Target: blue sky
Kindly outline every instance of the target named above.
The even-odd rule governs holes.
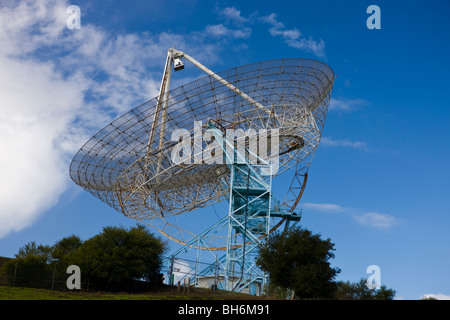
[[[3,183],[0,187],[0,256],[14,257],[19,248],[30,241],[50,245],[71,233],[87,239],[110,225],[133,226],[135,221],[124,217],[74,184],[68,174],[70,160],[87,139],[119,115],[157,95],[167,49],[175,45],[215,71],[254,62],[287,57],[301,57],[321,60],[331,66],[337,75],[322,140],[310,167],[308,184],[302,200],[302,225],[334,242],[336,250],[333,265],[341,269],[340,280],[357,281],[368,276],[365,269],[370,265],[379,265],[381,272],[381,282],[397,291],[396,299],[418,299],[427,293],[450,299],[450,232],[450,169],[450,122],[449,73],[450,34],[449,5],[447,1],[294,1],[94,1],[3,1],[0,7],[0,174]],[[66,8],[72,4],[79,5],[81,12],[81,30],[68,30]],[[366,8],[373,3],[381,8],[381,29],[368,30]],[[175,76],[173,87],[194,79],[199,73],[187,70]]]

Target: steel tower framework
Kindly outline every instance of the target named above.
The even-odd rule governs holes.
[[[280,208],[280,202],[273,198],[271,191],[272,185],[273,165],[272,161],[277,161],[275,154],[270,161],[266,160],[253,153],[245,146],[241,149],[236,147],[234,139],[230,138],[214,121],[209,121],[208,127],[217,142],[222,148],[224,161],[230,169],[230,179],[222,177],[218,180],[224,189],[229,191],[229,210],[227,215],[195,238],[172,254],[171,259],[166,259],[165,264],[173,264],[173,259],[179,259],[193,248],[206,247],[210,237],[215,237],[222,229],[227,228],[226,253],[217,260],[190,278],[188,283],[196,285],[197,277],[206,277],[215,274],[217,279],[217,269],[224,270],[218,277],[221,281],[217,281],[216,285],[222,289],[239,292],[246,288],[253,283],[257,282],[263,287],[266,282],[266,275],[256,266],[255,259],[258,247],[269,234],[270,218],[276,217],[284,220],[286,228],[299,222],[301,218],[300,214]],[[251,156],[254,160],[250,161]]]

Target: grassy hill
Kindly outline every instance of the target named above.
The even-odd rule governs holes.
[[[155,292],[143,293],[122,293],[100,292],[80,292],[60,291],[41,289],[28,288],[5,286],[0,286],[0,300],[254,300],[267,299],[264,297],[258,297],[250,295],[223,291],[215,292],[208,289],[195,288],[191,288],[189,293],[178,292],[176,288],[168,287]]]
[[[2,266],[12,258],[0,257],[0,300],[187,300],[242,300],[265,299],[265,297],[258,297],[250,295],[225,291],[214,292],[209,289],[197,288],[190,288],[189,293],[183,293],[183,290],[177,291],[177,287],[172,287],[166,286],[155,291],[144,293],[127,293],[97,292],[82,292],[62,291],[11,286],[7,283],[5,274],[2,274]]]

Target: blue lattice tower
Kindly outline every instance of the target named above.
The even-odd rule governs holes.
[[[226,260],[225,281],[226,289],[238,291],[247,286],[254,281],[264,282],[264,276],[255,265],[255,256],[259,245],[268,234],[269,230],[270,207],[271,201],[271,177],[269,174],[266,179],[257,172],[257,168],[248,164],[241,164],[234,163],[230,164],[231,169],[230,186],[230,195],[228,221],[228,230]],[[266,165],[264,169],[268,169]]]
[[[215,138],[216,146],[221,146],[223,153],[223,159],[229,169],[229,179],[222,178],[217,182],[229,192],[229,205],[228,214],[173,253],[170,260],[165,260],[169,265],[175,259],[182,259],[183,255],[194,248],[198,249],[207,246],[208,239],[227,229],[226,249],[225,254],[217,258],[215,262],[204,268],[195,272],[195,276],[191,276],[190,283],[196,285],[198,277],[208,277],[220,270],[219,279],[217,284],[220,289],[239,292],[256,282],[262,288],[266,281],[266,276],[255,264],[258,246],[264,241],[269,234],[270,218],[278,218],[284,220],[287,227],[290,223],[298,223],[302,216],[282,209],[278,200],[274,199],[271,192],[272,184],[272,165],[269,161],[262,159],[255,155],[258,160],[252,164],[249,160],[250,151],[246,148],[236,148],[234,138],[228,137],[218,123],[211,120],[208,124],[208,130]]]
[[[220,268],[220,280],[218,284],[219,288],[232,291],[241,291],[253,283],[257,283],[262,287],[266,280],[266,276],[255,264],[258,246],[265,240],[269,233],[270,217],[284,219],[287,225],[291,222],[297,223],[302,216],[281,209],[279,203],[271,194],[272,182],[272,163],[255,155],[259,160],[252,163],[249,160],[250,151],[246,148],[236,148],[234,138],[228,137],[218,123],[211,120],[208,124],[208,131],[215,137],[216,146],[221,146],[223,153],[223,159],[229,169],[229,179],[222,178],[217,182],[229,192],[229,206],[228,215],[218,221],[178,250],[172,256],[172,260],[181,257],[194,248],[206,247],[209,238],[214,236],[227,228],[226,252],[212,264],[196,273],[191,279],[190,283],[195,284],[198,277],[206,277],[217,272],[217,268]]]

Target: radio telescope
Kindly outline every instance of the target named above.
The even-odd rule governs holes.
[[[241,291],[256,283],[264,283],[267,277],[256,267],[254,259],[258,246],[272,231],[294,225],[300,221],[302,213],[295,211],[305,187],[310,162],[320,141],[334,80],[334,73],[328,65],[312,59],[281,59],[255,63],[215,73],[187,54],[175,49],[169,49],[159,95],[126,113],[95,134],[76,154],[70,166],[70,177],[80,186],[124,215],[149,225],[163,235],[180,245],[168,263],[193,249],[215,255],[215,261],[196,273],[196,279],[190,280],[198,284],[198,279],[215,273],[220,289]],[[206,76],[171,90],[172,67],[175,72],[184,69],[184,62],[189,62],[205,72]],[[283,201],[277,200],[272,191],[272,179],[285,173],[291,182],[284,185],[285,195]],[[211,210],[209,218],[202,221],[196,214],[199,209],[209,207],[215,209],[214,204],[228,200],[228,210],[221,216]],[[191,230],[188,226],[202,226],[202,230]],[[206,226],[202,225],[212,217],[216,220]]]

